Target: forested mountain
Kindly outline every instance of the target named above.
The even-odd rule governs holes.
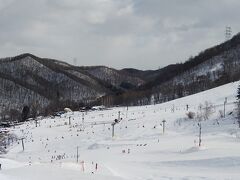
[[[79,67],[83,70],[86,71],[93,76],[114,86],[117,87],[125,89],[129,89],[136,88],[144,84],[147,81],[143,79],[145,78],[139,77],[137,76],[124,71],[118,70],[104,66],[93,66],[89,67]]]
[[[238,34],[231,39],[219,45],[212,47],[201,52],[197,56],[189,58],[186,62],[170,65],[158,70],[154,71],[144,71],[133,69],[124,69],[121,71],[127,72],[132,75],[140,78],[144,79],[146,83],[134,90],[129,91],[119,96],[114,98],[115,104],[136,105],[140,105],[154,103],[159,103],[167,101],[188,95],[219,86],[220,85],[235,81],[240,79],[240,34]]]
[[[133,78],[125,73],[121,77],[117,70],[107,68],[111,74],[115,74],[115,76],[109,74],[104,74],[102,71],[103,67],[85,68],[87,67],[76,67],[61,61],[36,57],[31,54],[24,54],[10,58],[5,58],[0,60],[0,106],[2,119],[9,117],[8,115],[19,116],[24,106],[30,107],[31,114],[35,115],[39,113],[47,114],[67,106],[72,108],[82,106],[94,101],[98,98],[105,95],[112,95],[126,91],[124,84],[135,87],[140,85],[145,82],[138,78]]]
[[[77,109],[82,106],[91,105],[99,105],[103,104],[108,106],[115,105],[138,105],[163,102],[188,95],[192,94],[240,79],[240,33],[230,40],[201,52],[198,56],[192,57],[184,63],[170,65],[158,70],[148,70],[144,71],[130,68],[119,70],[103,66],[81,67],[74,66],[61,61],[50,59],[37,57],[31,54],[24,54],[14,57],[0,59],[0,107],[1,119],[13,119],[20,118],[23,107],[29,107],[31,116],[39,114],[45,115],[61,109],[66,106]]]

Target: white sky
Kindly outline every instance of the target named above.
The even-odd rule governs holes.
[[[68,62],[72,64],[76,58],[77,65],[105,65],[119,69],[127,67],[142,69],[156,69],[172,63],[183,62],[188,59],[191,55],[196,55],[201,51],[213,45],[219,44],[224,41],[224,32],[226,26],[231,26],[234,34],[238,33],[240,29],[239,16],[240,18],[240,0],[20,0],[0,0],[0,57],[13,56],[27,52],[42,57],[54,58]]]

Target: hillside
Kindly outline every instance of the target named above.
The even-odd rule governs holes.
[[[220,180],[227,179],[238,180],[240,175],[239,170],[240,166],[239,147],[240,133],[235,116],[235,104],[237,88],[240,82],[234,82],[213,89],[165,103],[156,105],[128,107],[118,107],[102,111],[76,112],[64,114],[60,117],[54,117],[38,118],[37,128],[34,121],[30,121],[16,127],[8,129],[10,140],[5,142],[7,154],[1,154],[0,161],[2,168],[0,175],[0,180],[15,180],[19,179],[30,180],[64,180],[68,179],[75,180],[79,179],[118,180],[128,180],[132,179],[141,180],[171,179],[175,180],[182,179],[216,179]],[[115,132],[112,138],[112,122],[118,115],[119,110],[122,120],[115,127]],[[222,118],[220,111],[223,111],[223,102],[227,97],[226,116]],[[188,119],[186,114],[190,111],[197,115],[192,119]],[[199,127],[197,123],[201,123],[201,146],[199,146]],[[206,119],[204,107],[212,106]],[[166,120],[164,134],[162,120]],[[21,143],[22,136],[24,139],[24,152]],[[188,111],[186,105],[190,106]]]
[[[191,58],[185,62],[176,64],[170,65],[158,70],[154,71],[141,71],[133,69],[126,69],[122,70],[140,78],[144,77],[149,80],[141,86],[135,91],[127,92],[120,97],[116,98],[116,104],[133,105],[142,105],[154,103],[160,103],[193,94],[225,84],[231,82],[236,81],[240,79],[240,34],[238,34],[231,39],[219,45],[210,48],[203,51],[196,56]]]
[[[190,57],[186,62],[173,65],[160,69],[157,77],[153,80],[144,86],[156,86],[161,84],[178,76],[181,79],[185,79],[187,73],[187,76],[193,78],[191,79],[197,78],[203,76],[207,76],[209,72],[212,79],[217,79],[220,77],[214,77],[221,74],[223,71],[229,72],[231,67],[233,71],[238,71],[237,67],[239,66],[240,47],[240,34],[237,34],[231,39],[223,43],[207,49],[201,52],[194,57]]]
[[[5,58],[0,60],[0,109],[2,112],[2,119],[6,119],[9,114],[14,111],[15,117],[9,117],[12,119],[17,118],[16,116],[20,114],[24,106],[31,107],[31,111],[35,111],[47,114],[49,112],[56,111],[56,110],[65,106],[74,107],[79,107],[90,102],[94,101],[98,98],[107,94],[113,94],[125,91],[124,84],[135,87],[145,82],[137,78],[132,78],[131,76],[118,74],[118,71],[108,68],[110,72],[105,74],[102,67],[96,67],[94,70],[73,66],[64,62],[55,60],[37,57],[31,54],[23,54],[12,58]]]

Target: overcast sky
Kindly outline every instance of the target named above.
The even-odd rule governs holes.
[[[73,64],[75,58],[77,65],[104,65],[116,68],[118,69],[128,67],[143,69],[156,69],[172,63],[183,62],[191,56],[197,55],[201,51],[213,45],[218,44],[224,41],[224,32],[226,26],[231,26],[234,35],[240,31],[240,0],[0,0],[0,57],[13,56],[27,52],[32,53],[38,56],[59,59]]]

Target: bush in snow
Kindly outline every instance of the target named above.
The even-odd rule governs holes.
[[[212,104],[207,101],[205,101],[204,108],[204,113],[203,111],[204,115],[204,119],[207,120],[208,120],[210,116],[214,113],[214,108]]]
[[[190,119],[194,119],[196,114],[195,113],[190,111],[191,112],[186,113],[187,117]]]
[[[197,114],[197,119],[202,120],[202,119],[207,120],[208,120],[210,116],[214,113],[214,108],[212,104],[210,102],[206,101],[205,101],[204,105],[200,104],[199,107],[199,112]]]
[[[199,122],[203,120],[203,113],[199,112],[197,112],[196,118]]]

